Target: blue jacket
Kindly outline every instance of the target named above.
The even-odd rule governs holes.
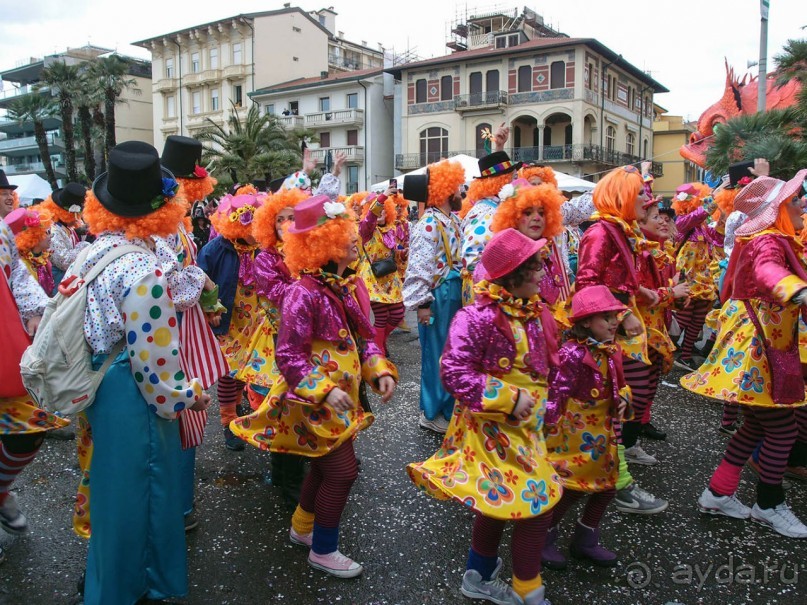
[[[219,298],[227,310],[222,316],[220,326],[212,328],[214,334],[223,335],[228,333],[237,289],[240,264],[239,255],[230,241],[219,235],[202,248],[197,257],[197,264],[219,288]]]

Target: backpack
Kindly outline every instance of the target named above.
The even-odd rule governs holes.
[[[39,407],[49,412],[64,416],[76,415],[93,403],[96,393],[107,370],[126,345],[124,337],[117,343],[98,371],[92,368],[92,351],[84,336],[84,324],[87,301],[87,287],[111,262],[128,253],[144,252],[144,248],[131,244],[116,247],[103,256],[82,279],[78,272],[91,252],[89,247],[80,253],[65,277],[70,283],[70,293],[64,294],[61,287],[58,293],[48,301],[41,321],[32,343],[25,351],[20,362],[20,368],[23,384]]]

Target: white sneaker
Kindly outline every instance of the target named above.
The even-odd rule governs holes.
[[[615,507],[619,512],[648,515],[655,514],[662,512],[668,508],[668,501],[654,496],[634,483],[631,483],[628,487],[618,490],[614,502]]]
[[[339,578],[351,578],[356,577],[362,573],[363,567],[359,564],[341,553],[338,550],[324,555],[317,554],[312,549],[309,554],[308,561],[310,566]]]
[[[635,445],[632,447],[624,450],[626,460],[635,464],[651,466],[658,464],[658,460],[651,455],[646,453],[639,445]]]
[[[419,427],[441,434],[445,434],[447,430],[449,422],[439,412],[433,420],[428,420],[422,411],[419,421]]]
[[[0,506],[0,527],[8,533],[14,535],[20,535],[26,533],[28,529],[27,520],[20,510],[14,492],[9,492],[2,506]]]
[[[783,536],[794,538],[807,538],[807,527],[793,513],[785,502],[771,509],[761,509],[756,503],[752,508],[750,514],[751,520],[766,526],[772,529]]]
[[[740,502],[734,495],[728,496],[717,496],[707,487],[698,499],[698,508],[701,513],[716,515],[721,515],[738,519],[748,519],[751,515],[751,509]]]

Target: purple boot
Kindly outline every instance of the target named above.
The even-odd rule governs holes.
[[[564,570],[567,566],[567,560],[557,547],[556,544],[558,536],[558,529],[556,525],[547,532],[546,540],[541,555],[543,567],[552,570]]]
[[[600,533],[599,528],[591,528],[578,521],[573,539],[570,548],[571,555],[576,558],[587,559],[591,561],[596,565],[602,567],[614,567],[617,563],[617,555],[601,546],[599,542]]]

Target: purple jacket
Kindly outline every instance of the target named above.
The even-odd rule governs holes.
[[[605,379],[599,369],[587,345],[571,339],[562,345],[558,353],[559,361],[558,369],[550,383],[547,410],[544,420],[546,424],[555,424],[563,412],[569,398],[587,401],[606,398]],[[617,354],[608,358],[608,373],[611,378],[612,402],[619,402],[619,392],[626,384],[624,377],[621,353],[617,350]]]
[[[446,389],[463,405],[476,412],[483,411],[482,400],[488,376],[502,378],[512,370],[516,354],[516,346],[508,318],[498,307],[496,303],[485,297],[478,297],[473,306],[466,307],[457,312],[452,321],[441,362],[441,379]],[[528,363],[535,378],[541,377],[546,380],[557,364],[557,331],[555,322],[549,310],[545,308],[540,319],[527,322],[526,329],[529,348]]]
[[[700,237],[709,244],[710,248],[714,246],[722,247],[724,243],[724,236],[720,234],[711,226],[704,225],[705,221],[709,216],[704,208],[701,207],[685,215],[676,217],[676,227],[678,234],[676,245],[680,247],[684,243],[688,241],[695,241]]]
[[[638,294],[639,284],[637,265],[638,261],[623,230],[618,226],[601,219],[585,231],[581,240],[578,258],[578,268],[575,284],[577,292],[591,285],[606,285],[614,294],[633,295]]]
[[[737,300],[757,299],[771,303],[782,304],[773,294],[775,286],[788,276],[794,275],[807,282],[807,274],[789,243],[785,237],[771,234],[755,237],[746,243],[736,246],[725,278],[724,291],[730,294],[730,298]]]
[[[311,362],[312,344],[314,340],[327,341],[337,347],[346,346],[351,337],[356,344],[361,362],[365,362],[374,356],[385,357],[374,341],[374,330],[369,318],[369,297],[363,282],[356,279],[356,288],[354,296],[346,295],[340,298],[323,282],[309,275],[303,275],[300,280],[289,286],[283,303],[276,356],[276,364],[289,385],[296,390],[300,382],[312,373],[315,365]],[[358,318],[358,322],[349,322],[348,317]],[[357,368],[356,374],[361,374]]]
[[[280,309],[289,286],[295,281],[292,277],[290,272],[286,266],[282,256],[275,248],[262,250],[257,256],[254,263],[254,278],[258,295],[267,299],[278,309]]]

